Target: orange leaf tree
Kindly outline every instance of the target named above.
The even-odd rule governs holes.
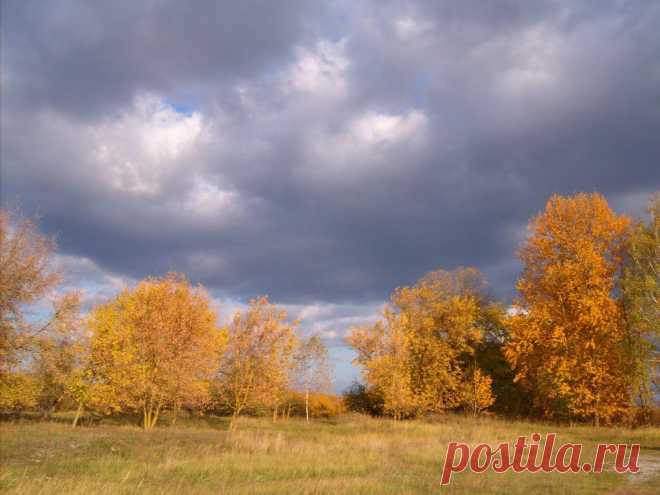
[[[273,411],[273,419],[277,417],[278,407],[284,402],[295,364],[294,355],[298,342],[296,331],[298,321],[288,322],[286,311],[269,302],[267,296],[250,301],[247,309],[243,312],[237,311],[228,328],[227,349],[223,356],[220,368],[220,400],[228,406],[235,420],[245,409],[269,409]],[[232,420],[231,427],[236,425]]]
[[[217,315],[206,292],[201,288],[192,288],[182,276],[170,274],[161,279],[152,278],[142,281],[132,290],[126,289],[113,300],[94,309],[89,318],[89,324],[93,333],[91,345],[91,365],[94,390],[106,390],[106,407],[142,413],[145,430],[155,426],[163,409],[170,408],[176,411],[182,405],[199,406],[209,400],[209,384],[216,371],[225,335],[216,327]]]
[[[491,406],[495,401],[492,391],[492,378],[484,373],[478,368],[475,367],[468,370],[464,387],[464,395],[463,402],[467,409],[472,412],[474,416],[478,415],[481,411]]]
[[[616,215],[600,194],[578,194],[572,197],[552,196],[547,203],[546,209],[531,221],[528,236],[519,252],[524,268],[516,286],[520,297],[514,304],[514,314],[509,320],[509,341],[505,353],[520,380],[533,392],[536,404],[546,416],[592,419],[597,424],[602,420],[609,421],[625,413],[629,403],[629,382],[623,345],[624,330],[620,305],[615,296],[617,278],[620,271],[622,246],[629,223],[628,217]]]
[[[363,369],[363,374],[368,385],[382,396],[385,410],[396,418],[432,411],[440,412],[463,405],[466,370],[474,355],[475,345],[483,339],[482,314],[486,307],[486,300],[483,295],[486,283],[475,268],[460,268],[452,272],[440,270],[429,273],[420,279],[416,285],[397,289],[392,297],[392,303],[384,310],[384,320],[375,324],[353,329],[346,340],[358,353],[356,361]]]
[[[62,275],[55,262],[55,243],[53,239],[40,233],[34,220],[22,218],[12,211],[0,209],[0,409],[17,409],[34,407],[39,403],[45,389],[44,380],[48,375],[35,376],[34,370],[29,369],[47,341],[63,339],[76,330],[80,304],[80,294],[76,292],[59,295],[52,304],[53,309],[44,319],[35,316],[43,311],[32,311],[36,305],[41,304],[51,295],[59,291]]]

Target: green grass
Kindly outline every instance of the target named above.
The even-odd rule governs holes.
[[[22,422],[1,424],[0,491],[5,494],[308,494],[419,494],[435,493],[522,494],[537,493],[560,494],[654,494],[660,483],[660,428],[632,430],[584,427],[560,427],[522,422],[510,422],[489,418],[475,419],[449,415],[433,422],[414,421],[396,422],[349,415],[332,422],[314,422],[310,426],[299,420],[285,420],[274,424],[267,419],[241,419],[236,431],[228,432],[225,418],[205,418],[185,421],[175,427],[146,432],[135,426],[109,424],[73,429],[64,423]],[[592,452],[597,442],[642,444],[642,475],[618,475],[608,469],[603,474],[455,473],[450,487],[440,487],[439,482],[448,441],[501,443],[514,441],[518,435],[530,435],[533,431],[558,433],[558,442],[582,442],[587,452]]]

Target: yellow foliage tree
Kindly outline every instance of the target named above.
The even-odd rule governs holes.
[[[278,408],[286,398],[291,372],[294,368],[294,352],[298,344],[296,333],[298,321],[288,322],[286,311],[270,303],[266,296],[250,301],[247,309],[243,312],[237,311],[228,329],[227,349],[223,357],[220,368],[221,400],[231,409],[234,420],[246,409],[251,408],[271,409],[276,420]],[[236,421],[231,421],[233,428]]]
[[[294,358],[295,366],[293,370],[295,384],[304,391],[305,403],[306,421],[310,422],[310,393],[317,392],[315,393],[329,392],[331,388],[332,378],[331,366],[327,349],[319,335],[314,334],[308,338],[299,340],[297,348],[294,354]]]
[[[42,413],[48,417],[69,394],[67,385],[73,376],[85,367],[88,355],[86,351],[87,341],[81,318],[71,318],[63,325],[55,325],[51,331],[38,337],[36,345],[36,351],[29,368],[40,384],[39,405]]]
[[[15,371],[4,375],[0,381],[0,410],[7,411],[7,410],[20,411],[33,408],[38,405],[42,387],[36,377],[28,373],[19,371]]]
[[[144,429],[155,427],[162,409],[169,408],[176,412],[181,405],[201,406],[209,400],[209,383],[217,370],[218,360],[224,341],[224,333],[216,327],[217,315],[206,292],[200,287],[192,288],[181,275],[170,274],[161,279],[152,278],[142,281],[132,290],[126,289],[113,300],[94,309],[88,319],[92,333],[90,364],[92,376],[90,388],[80,387],[79,392],[102,400],[105,407],[142,413]],[[99,397],[99,392],[106,392],[106,397]]]
[[[459,406],[462,402],[465,364],[474,353],[474,346],[483,339],[482,315],[487,305],[484,295],[485,282],[475,268],[460,268],[452,272],[438,270],[425,275],[415,286],[397,289],[392,297],[392,303],[384,310],[384,320],[373,325],[353,329],[346,340],[358,352],[356,363],[362,366],[366,382],[383,396],[385,410],[395,417],[431,412],[439,412]]]
[[[7,410],[29,408],[38,405],[44,386],[33,373],[28,374],[26,369],[34,360],[45,342],[61,338],[76,327],[80,306],[80,296],[75,292],[58,295],[52,304],[52,311],[46,318],[40,319],[35,317],[34,305],[43,304],[47,296],[57,291],[61,282],[62,274],[55,264],[55,243],[52,238],[39,234],[35,220],[22,218],[10,211],[0,209],[0,408]],[[41,378],[48,377],[42,374]]]
[[[638,221],[634,226],[626,243],[626,252],[622,282],[622,295],[626,324],[626,347],[630,362],[630,374],[632,378],[632,392],[641,409],[644,416],[650,417],[652,405],[657,398],[660,387],[659,375],[660,371],[660,191],[651,198],[648,208],[648,222]]]
[[[480,412],[489,407],[495,402],[495,398],[492,393],[492,378],[484,373],[478,368],[472,367],[467,374],[464,389],[464,394],[463,403],[467,409],[472,412],[474,416],[478,415]]]
[[[547,203],[546,209],[532,220],[529,226],[530,232],[519,253],[524,268],[516,286],[520,296],[514,306],[513,314],[508,323],[510,338],[504,353],[516,372],[516,378],[533,391],[536,404],[548,416],[566,415],[572,418],[591,418],[597,424],[602,420],[607,421],[624,414],[629,404],[629,382],[623,347],[624,330],[620,305],[613,295],[621,265],[621,249],[629,223],[628,217],[616,215],[609,207],[606,200],[600,194],[578,194],[572,197],[552,196]]]
[[[414,415],[418,412],[418,398],[414,396],[412,382],[410,346],[406,335],[400,322],[400,317],[387,307],[384,312],[384,322],[378,322],[371,326],[353,328],[347,340],[357,353],[356,363],[362,365],[364,380],[381,396],[383,403],[383,411],[397,420],[403,417]]]

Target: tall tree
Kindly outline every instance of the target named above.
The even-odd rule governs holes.
[[[571,418],[591,418],[597,424],[602,420],[609,421],[625,413],[629,403],[629,383],[623,346],[624,330],[620,307],[614,293],[621,266],[622,248],[629,222],[627,217],[615,214],[600,194],[578,194],[571,197],[551,196],[544,211],[531,221],[528,235],[519,253],[524,268],[517,284],[519,297],[514,306],[514,315],[509,322],[510,340],[506,348],[506,355],[516,372],[517,379],[536,392],[534,396],[538,407],[548,416],[567,416]]]
[[[327,349],[320,337],[317,335],[312,335],[307,339],[301,340],[294,356],[295,364],[295,380],[303,390],[305,397],[305,409],[306,421],[309,422],[309,400],[310,392],[327,393],[331,387],[332,375],[330,362]]]
[[[660,193],[656,193],[651,199],[648,208],[648,222],[638,221],[634,226],[626,243],[626,252],[622,284],[623,290],[623,298],[626,322],[626,345],[629,356],[634,399],[639,402],[643,410],[647,413],[659,390],[658,375],[660,368],[660,293]]]
[[[69,394],[68,385],[73,376],[77,374],[87,364],[86,337],[81,318],[67,320],[67,326],[43,335],[37,339],[36,350],[30,364],[29,369],[40,385],[39,405],[43,414],[48,417]]]
[[[73,327],[79,313],[80,299],[78,293],[57,294],[63,276],[55,262],[55,243],[52,238],[39,234],[35,220],[22,218],[7,210],[0,210],[0,407],[7,409],[35,406],[40,390],[34,378],[27,375],[24,370],[26,363],[30,363],[44,338],[52,334],[63,334]],[[44,311],[46,300],[52,295],[52,311]],[[39,318],[45,312],[47,316]]]
[[[91,367],[95,388],[107,391],[106,406],[139,412],[143,415],[143,425],[147,430],[155,426],[163,409],[170,408],[176,411],[181,404],[200,405],[209,400],[209,384],[217,369],[218,361],[224,339],[223,332],[216,327],[217,315],[207,294],[201,287],[192,288],[181,275],[170,274],[161,279],[150,278],[140,282],[133,290],[125,289],[113,300],[94,309],[89,318],[89,324],[93,333],[91,345]]]
[[[371,326],[352,329],[347,341],[359,353],[355,362],[363,367],[365,380],[384,396],[384,407],[395,416],[417,414],[429,411],[441,411],[457,407],[462,403],[466,367],[472,362],[476,344],[482,341],[484,334],[483,313],[488,304],[484,292],[486,283],[475,268],[460,268],[452,272],[440,270],[424,275],[415,286],[397,289],[393,295],[391,304],[385,309],[383,321]]]
[[[294,363],[293,357],[297,342],[296,330],[298,321],[288,322],[286,311],[270,303],[266,296],[250,301],[247,310],[236,312],[228,328],[227,349],[223,356],[220,368],[221,398],[231,410],[233,415],[232,428],[236,425],[234,420],[247,408],[271,408],[276,419],[279,405],[284,401]]]
[[[362,374],[368,386],[364,394],[378,397],[378,402],[382,402],[382,411],[397,420],[403,417],[412,416],[419,412],[419,398],[414,395],[413,388],[411,366],[412,359],[408,337],[405,332],[398,315],[390,308],[386,307],[383,314],[383,321],[378,321],[372,326],[365,326],[352,329],[347,339],[349,343],[357,353],[356,363],[362,367]]]

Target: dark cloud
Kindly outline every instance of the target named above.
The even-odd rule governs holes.
[[[223,86],[264,71],[272,70],[289,58],[292,44],[305,40],[309,3],[295,0],[288,1],[285,8],[275,2],[256,0],[236,2],[200,1],[193,8],[175,0],[151,2],[118,1],[106,2],[83,2],[75,1],[46,3],[29,1],[3,3],[4,59],[13,91],[12,98],[27,106],[34,105],[52,107],[58,111],[87,117],[116,111],[116,106],[128,104],[138,91],[153,90],[165,93],[183,106],[194,105],[209,87]]]
[[[660,7],[650,2],[477,2],[337,2],[321,9],[312,2],[210,2],[191,6],[176,2],[71,2],[67,3],[7,2],[2,3],[2,199],[42,213],[44,229],[58,234],[62,252],[108,273],[135,278],[171,270],[184,271],[225,298],[241,299],[267,292],[276,301],[300,305],[354,304],[368,312],[392,290],[439,266],[476,265],[488,274],[497,294],[510,298],[517,269],[514,254],[525,224],[553,192],[603,191],[615,206],[638,212],[646,195],[660,186]],[[348,325],[338,308],[323,326]]]

